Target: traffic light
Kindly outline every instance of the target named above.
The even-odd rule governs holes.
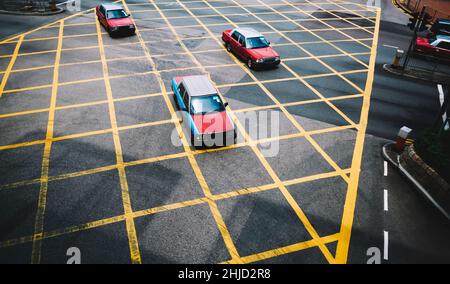
[[[418,13],[413,13],[412,16],[414,17],[410,18],[409,19],[409,23],[406,25],[412,30],[414,30],[415,29],[418,18]]]

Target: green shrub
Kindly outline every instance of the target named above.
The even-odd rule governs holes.
[[[445,131],[439,135],[429,129],[423,136],[416,140],[414,144],[417,154],[430,166],[445,180],[450,183],[450,130]]]

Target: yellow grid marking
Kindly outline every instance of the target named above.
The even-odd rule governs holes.
[[[314,242],[318,245],[325,257],[329,262],[333,262],[333,257],[325,246],[317,241],[319,237],[304,213],[300,208],[285,186],[283,184],[270,165],[249,136],[237,118],[233,111],[230,111],[230,116],[232,116],[238,129],[239,129],[245,140],[249,142],[250,146],[257,157],[279,189],[285,198],[297,215],[301,222],[312,237]],[[211,33],[208,27],[201,22],[185,5],[177,0],[177,2],[201,24],[205,30]],[[256,77],[243,66],[243,70],[255,81],[258,82]],[[233,55],[232,59],[242,67],[242,65]],[[280,104],[276,99],[269,95],[267,90],[268,94],[275,103]],[[215,8],[211,6],[208,2],[203,1],[209,6],[219,13]],[[260,83],[261,88],[266,91],[265,87]],[[217,42],[225,49],[221,43],[216,38]],[[222,15],[229,22],[234,25],[230,20]],[[218,94],[224,99],[221,93]],[[283,110],[283,106],[279,108]],[[300,132],[304,132],[301,129]]]
[[[343,130],[352,129],[356,126],[348,125],[343,126],[339,126],[297,133],[271,137],[251,141],[255,144],[262,144],[279,140],[284,140],[303,137],[306,135],[315,135],[341,131]],[[117,165],[110,165],[107,166],[65,174],[57,176],[52,176],[48,177],[48,181],[61,180],[71,177],[80,176],[101,172],[112,169],[116,169]],[[151,158],[127,162],[123,163],[125,167],[129,166],[152,163],[158,161],[178,158],[187,155],[184,153],[177,154],[173,154]],[[231,148],[236,148],[250,146],[250,142],[245,142],[219,148],[204,149],[192,151],[193,156],[194,155],[202,154],[208,152],[215,152],[227,150]],[[31,180],[20,181],[4,185],[0,185],[0,190],[4,190],[16,188],[26,185],[28,185],[40,183],[40,179],[33,179]],[[79,137],[92,135],[96,133],[84,133],[80,134],[76,134],[71,136],[59,137],[54,140],[60,141],[65,139],[69,139],[75,136]],[[45,143],[45,140],[39,140],[31,143],[27,142],[29,146]],[[346,173],[341,172],[341,175]],[[21,146],[25,148],[25,145]]]
[[[303,128],[278,100],[274,97],[266,87],[245,67],[242,69],[259,84],[258,85],[275,103],[282,111],[295,127],[301,132],[306,132]],[[310,136],[304,136],[311,144],[322,156],[332,167],[338,171],[340,170],[339,166],[332,160]],[[225,16],[221,16],[228,21],[232,25],[237,28],[237,25]],[[309,84],[304,84],[308,87],[315,93],[318,94],[317,90],[313,89]],[[240,5],[233,1],[235,3],[245,10],[248,11],[245,7]],[[343,175],[344,180],[348,181],[348,176]],[[299,76],[295,72],[291,72],[295,76]],[[282,36],[285,37],[281,32],[277,32]],[[273,27],[266,23],[270,27],[276,31]],[[260,21],[264,23],[263,19],[259,19]],[[239,62],[234,56],[232,57],[238,62]],[[288,67],[283,63],[282,63],[285,68]],[[310,54],[310,56],[314,58],[314,55]],[[331,71],[336,72],[336,71],[329,68]],[[333,105],[329,102],[327,103],[329,104]],[[350,124],[354,124],[352,121]],[[242,64],[239,65],[242,67]],[[254,17],[258,18],[257,16]],[[323,99],[325,98],[321,97]]]
[[[250,263],[267,259],[291,253],[296,252],[317,246],[317,242],[323,245],[337,241],[339,237],[339,233],[323,237],[321,237],[316,241],[312,240],[301,242],[295,244],[282,247],[267,251],[247,256],[241,258],[242,263]],[[227,261],[222,264],[234,264],[234,261]]]
[[[38,200],[38,208],[36,214],[32,250],[31,263],[39,263],[41,255],[41,247],[42,243],[40,237],[44,229],[44,219],[46,204],[48,186],[48,182],[50,159],[50,154],[52,143],[53,133],[55,114],[56,100],[58,89],[59,65],[61,55],[62,41],[64,26],[64,21],[61,19],[59,30],[58,51],[56,52],[55,65],[53,76],[52,92],[49,112],[48,117],[47,130],[42,163],[41,170],[40,188]]]
[[[347,27],[337,28],[330,25],[326,23],[323,23],[330,28],[326,28],[308,29],[311,31],[329,31],[356,30],[360,30],[363,28],[353,27]],[[45,41],[52,40],[56,40],[59,38],[55,36],[55,37],[34,38],[30,39],[24,39],[24,42]],[[141,28],[140,31],[142,32],[157,31],[170,29],[167,25],[162,27],[150,28]],[[284,23],[293,21],[295,23],[309,20],[294,20],[287,18],[290,20],[270,20],[266,22],[271,23]],[[86,33],[88,34],[72,35],[66,36],[63,38],[93,37],[97,35],[92,33]],[[176,29],[191,28],[197,28],[202,26],[200,25],[187,25],[185,26],[175,26]],[[94,48],[99,46],[89,46],[87,47],[65,48],[62,51],[74,49]],[[278,30],[281,32],[308,32],[305,30],[299,30],[296,29],[292,30]],[[138,42],[128,42],[126,43],[121,43],[112,45],[104,45],[107,46],[111,46],[133,44],[140,43]],[[261,23],[258,21],[246,21],[242,22],[239,22],[239,24],[250,24]],[[36,54],[44,52],[53,52],[56,50],[50,50],[38,52],[26,53],[26,55],[32,54]],[[208,24],[209,27],[214,26],[222,26],[227,25],[222,23],[216,23],[214,24]],[[354,39],[369,49],[371,48],[360,41],[365,39]],[[317,21],[330,20],[336,18],[323,19],[315,18]],[[173,40],[168,39],[166,40],[161,40],[155,41],[155,43],[162,41],[169,42]],[[277,32],[262,32],[262,34],[271,34]],[[351,36],[341,32],[340,33],[349,38],[351,38]],[[8,55],[1,55],[0,58],[8,57]],[[191,39],[202,38],[193,36]],[[19,41],[12,41],[8,43],[16,43]],[[107,33],[102,33],[103,35],[107,35]],[[277,11],[272,13],[277,14]],[[184,41],[188,38],[183,38]],[[220,15],[215,16],[219,17]],[[278,12],[282,14],[284,13]]]
[[[129,219],[133,219],[137,216],[144,216],[147,214],[153,214],[158,212],[190,206],[203,203],[208,203],[211,209],[211,202],[216,206],[217,212],[220,216],[217,206],[213,201],[218,200],[222,198],[228,198],[242,194],[247,194],[255,192],[277,188],[279,188],[283,195],[290,193],[288,191],[284,192],[283,188],[288,185],[295,184],[298,182],[304,182],[312,178],[311,177],[307,177],[289,181],[281,181],[272,170],[273,174],[275,175],[274,179],[275,183],[261,186],[253,188],[242,189],[238,191],[230,193],[223,194],[218,196],[214,196],[209,192],[210,197],[206,191],[205,197],[197,200],[188,201],[177,204],[173,204],[164,206],[157,208],[153,208],[136,212],[126,213],[123,215],[118,216],[92,222],[82,225],[74,227],[64,229],[46,233],[42,232],[35,233],[34,235],[30,236],[23,237],[18,239],[0,242],[0,247],[7,246],[19,243],[28,242],[33,241],[33,252],[34,250],[34,244],[45,238],[62,234],[70,233],[78,230],[82,230],[104,225]],[[259,151],[256,145],[263,142],[294,138],[295,137],[307,137],[317,133],[325,133],[333,131],[340,131],[345,129],[356,128],[358,129],[358,137],[362,135],[362,140],[364,140],[364,136],[365,130],[366,125],[362,126],[363,122],[362,118],[364,114],[361,114],[361,128],[359,124],[352,124],[340,127],[336,127],[307,132],[303,130],[303,133],[301,127],[297,122],[296,128],[300,131],[299,133],[282,136],[278,137],[274,137],[258,140],[253,141],[247,136],[245,137],[247,142],[238,144],[231,146],[217,149],[197,150],[193,151],[188,147],[187,151],[184,143],[183,145],[186,151],[182,153],[145,159],[126,163],[123,163],[122,167],[124,171],[126,166],[129,166],[154,162],[163,159],[171,159],[183,157],[188,157],[192,166],[192,159],[196,163],[194,155],[204,153],[204,152],[219,151],[231,148],[239,147],[248,146]],[[322,250],[324,245],[327,241],[333,239],[334,241],[338,239],[345,239],[347,236],[345,236],[344,231],[349,228],[344,228],[344,218],[350,218],[345,216],[344,215],[342,225],[340,233],[320,238],[319,236],[313,236],[313,240],[308,241],[277,249],[249,256],[241,257],[238,254],[236,250],[235,254],[235,258],[230,260],[230,262],[245,262],[243,263],[251,262],[284,254],[296,251],[313,246],[318,246]],[[37,179],[19,182],[12,184],[0,186],[0,190],[17,187],[26,184],[30,184],[41,183],[41,190],[42,188],[42,183],[48,183],[49,180],[53,180],[64,179],[76,176],[91,174],[103,171],[117,169],[120,167],[117,165],[112,165],[99,168],[82,171],[81,172],[71,173],[54,177],[48,177],[48,172],[46,177],[41,176],[41,178]],[[322,96],[315,100],[311,100],[307,102],[296,102],[292,103],[282,104],[275,99],[270,93],[266,92],[272,99],[275,103],[274,105],[270,106],[265,106],[254,108],[241,109],[234,112],[240,112],[259,109],[266,109],[272,107],[279,107],[283,110],[284,107],[292,105],[310,103],[319,102],[323,102],[326,100],[332,101],[335,100],[352,98],[364,96],[365,103],[368,95],[370,98],[370,92],[364,92],[360,89],[364,95],[360,94],[351,95],[327,99]],[[287,78],[262,81],[258,81],[255,77],[255,82],[245,83],[228,84],[224,84],[223,87],[228,86],[237,86],[251,84],[262,84],[261,82],[281,81],[296,80],[302,80],[300,79],[319,77],[332,76],[337,74],[343,77],[342,75],[347,74],[359,72],[367,72],[368,70],[363,69],[361,70],[354,70],[343,72],[336,72],[335,70],[331,70],[335,72],[328,74],[322,75],[304,76],[300,76],[291,70],[290,71],[295,76],[292,78]],[[197,8],[191,8],[189,9],[185,7],[184,3],[196,2],[201,3],[205,3],[209,6],[204,9],[211,9],[217,11],[218,15],[213,16],[221,16],[225,18],[226,15],[230,16],[235,14],[224,14],[220,13],[217,9],[227,8],[225,7],[213,7],[207,2],[203,0],[201,1],[188,1],[190,2],[183,1],[183,3],[178,2],[181,8],[176,10],[184,10],[189,12],[200,25],[198,26],[204,27],[212,36],[204,38],[210,38],[216,40],[220,44],[218,40],[218,36],[213,34],[199,19],[207,17],[209,15],[203,16],[194,16],[190,10],[194,10]],[[59,107],[44,109],[19,112],[11,114],[0,114],[0,118],[5,117],[10,117],[20,115],[35,113],[43,111],[55,112],[56,109],[61,109],[91,105],[107,103],[114,106],[114,102],[119,99],[113,99],[111,94],[111,100],[105,101],[100,101],[82,104]],[[28,146],[45,143],[45,144],[50,143],[56,139],[69,139],[75,137],[78,135],[84,136],[93,135],[100,133],[112,132],[114,129],[107,129],[103,130],[77,134],[43,140],[19,143],[14,145]],[[140,124],[133,125],[124,127],[123,128],[117,127],[117,134],[119,130],[126,129],[149,126],[158,124],[169,123],[175,123],[181,139],[185,143],[186,141],[181,129],[177,123],[179,121],[175,119],[165,120]],[[373,50],[376,43],[374,43],[371,48],[371,52],[363,53],[345,53],[345,54],[320,56],[302,57],[297,59],[306,59],[308,58],[317,59],[329,57],[346,56],[352,57],[352,55],[356,55],[371,54],[371,64],[367,65],[363,63],[363,65],[369,67],[369,73],[373,78],[373,74],[370,74],[370,71],[373,71],[372,60],[374,56]],[[332,176],[340,176],[344,179],[352,183],[352,177],[354,174],[354,170],[355,166],[353,162],[351,170],[336,169]],[[182,43],[175,30],[175,28],[186,28],[186,26],[177,26],[174,28],[168,21],[168,20],[162,12],[168,10],[174,10],[172,9],[159,9],[155,3],[152,1],[151,5],[155,6],[156,10],[152,11],[158,11],[161,15],[164,20],[168,23],[169,27],[168,27],[176,36],[178,40]],[[79,64],[82,65],[88,63],[97,63],[100,61],[96,60],[97,61],[85,62],[78,62],[48,66],[37,67],[31,68],[26,68],[29,70],[18,70],[17,72],[33,70],[38,70],[46,68],[58,68],[64,65],[75,65]],[[164,85],[160,77],[160,72],[164,72],[164,70],[158,71],[155,67],[152,58],[158,55],[151,55],[146,47],[145,50],[145,56],[149,61],[153,68],[152,72],[156,72],[158,79],[161,80],[160,83],[164,88]],[[301,220],[304,221],[306,217],[293,199],[291,200],[288,198],[291,196],[285,196]],[[196,68],[187,68],[190,69],[196,69],[200,68],[206,71],[207,70],[203,68],[210,67],[219,68],[221,67],[238,65],[248,72],[246,73],[253,74],[241,65],[244,65],[238,61],[233,57],[231,57],[235,60],[236,64],[229,65],[209,66],[203,66],[199,63],[200,66]],[[310,42],[313,43],[328,42],[353,41],[359,42],[368,48],[368,46],[359,41],[367,40],[369,39],[355,39],[350,36],[345,34],[349,39],[332,41],[322,41]],[[232,241],[228,231],[226,228],[220,228],[219,221],[218,223],[215,215],[216,221],[227,245],[227,241],[232,243]],[[364,28],[355,24],[351,23],[358,28],[345,28],[339,29],[335,28],[310,30],[311,33],[320,38],[320,37],[313,33],[311,31],[334,30],[351,30],[360,29],[365,30]],[[156,95],[162,95],[167,103],[168,108],[173,110],[171,103],[166,96],[171,93],[162,88],[163,92],[162,94],[153,94]],[[30,87],[14,90],[17,91],[32,90],[35,88],[48,88],[50,87],[55,88],[55,84],[49,85]],[[274,14],[278,13],[283,15],[295,12],[293,11],[288,11],[280,12],[276,11],[276,12],[253,13],[249,12],[248,15],[263,14]],[[90,82],[90,80],[77,80],[79,81],[67,82],[60,84],[56,83],[56,89],[58,85],[66,85],[77,84],[81,83]],[[31,55],[36,54],[41,54],[53,52],[61,54],[61,51],[66,49],[59,48],[57,50],[45,51],[32,53],[28,53]],[[376,26],[375,30],[376,38],[373,40],[378,39],[379,19],[379,10],[377,10],[376,16]],[[291,21],[295,23],[302,21],[300,20],[292,20],[290,19],[286,21],[279,21],[281,20],[273,21],[260,21],[266,24],[272,22],[287,22]],[[333,262],[334,258],[330,255],[328,251],[325,246],[326,252],[322,251],[327,259],[328,261]],[[107,71],[107,66],[106,62],[118,60],[124,60],[119,58],[114,59],[106,60],[106,58],[102,58],[102,63]],[[61,34],[63,33],[60,29],[60,36],[56,38],[60,41],[62,37],[66,38],[86,36],[90,34],[85,35],[81,35],[69,36],[66,37]],[[149,74],[149,71],[144,73],[140,73],[129,75],[118,75],[117,78],[132,76],[137,76],[142,75]],[[128,44],[136,44],[138,43],[145,46],[147,42],[143,41],[142,37],[138,33],[139,42],[127,43]],[[196,175],[200,183],[207,187],[206,182],[200,172],[199,176]],[[102,44],[99,44],[99,46],[95,46],[75,48],[67,49],[68,50],[74,50],[94,48],[98,47],[99,49]],[[345,207],[350,208],[346,211],[350,211],[352,205],[352,200],[347,197]],[[191,52],[187,50],[188,52],[181,54],[187,54],[194,58],[193,53],[210,52],[209,50],[202,51],[196,52]],[[0,44],[5,43],[10,43],[14,39],[19,37],[21,35],[2,41]],[[274,28],[275,32],[268,32],[263,34],[278,33],[287,32],[289,31],[278,31]],[[105,78],[97,78],[91,81],[107,80],[106,75]],[[245,7],[255,6],[269,6],[267,3],[262,5],[248,5]],[[353,220],[351,220],[350,227],[348,234],[348,240],[349,240],[351,231],[351,224]],[[237,3],[237,5],[229,6],[230,7],[240,7],[245,8],[243,6]],[[365,90],[371,89],[371,82],[369,87],[367,81]],[[55,24],[53,23],[37,29],[36,30],[48,27]],[[64,25],[63,20],[59,21],[61,26],[72,26],[70,25]],[[0,56],[0,58],[9,57],[14,57],[14,53],[13,55]],[[354,203],[353,205],[353,209],[349,216],[353,219]],[[7,147],[12,145],[6,145],[4,146],[0,146],[0,150],[7,149],[2,147]],[[326,178],[327,174],[322,174],[322,177],[316,177],[317,179],[322,178]],[[338,252],[336,256],[336,261],[339,263],[342,258],[338,259]],[[100,41],[102,33],[98,32],[96,35],[98,36]],[[276,46],[291,45],[291,43],[275,45]],[[356,202],[356,189],[352,198],[354,198]],[[175,71],[180,70],[188,70],[183,68],[177,69],[172,69]],[[357,150],[355,145],[355,154],[353,157],[353,161],[355,161],[356,150]],[[345,9],[345,11],[350,11],[352,12],[361,10],[353,10]],[[295,60],[295,58],[285,59],[284,61]],[[296,7],[306,3],[296,3]],[[301,43],[293,43],[296,45],[301,49],[303,49],[299,46]],[[351,171],[350,180],[349,180],[347,175]],[[270,5],[271,6],[280,6],[284,4],[278,4],[276,5]],[[372,20],[366,17],[360,16],[370,21]],[[242,132],[242,126],[238,125],[238,127]],[[257,155],[260,160],[265,158]],[[192,37],[192,39],[201,39],[198,37]],[[25,54],[17,54],[15,56],[22,56]],[[0,72],[0,73],[1,74],[6,74],[6,71]],[[364,133],[361,135],[362,128],[364,128]],[[128,100],[128,98],[123,98],[119,100]],[[347,245],[347,250],[344,254],[348,253],[348,243]],[[270,175],[271,168],[267,169]],[[225,236],[222,230],[226,229]],[[180,17],[172,17],[168,19],[179,18]],[[71,24],[74,26],[84,24]],[[327,19],[316,19],[315,19],[319,21]],[[225,24],[217,24],[218,27]],[[16,43],[20,42],[20,39],[15,41]],[[199,172],[200,170],[197,164],[196,166]],[[359,172],[357,172],[358,177],[355,178],[359,179]],[[224,3],[224,1],[213,1],[218,2]],[[234,118],[235,122],[237,120],[233,113]],[[320,7],[316,5],[321,3],[315,3],[315,6]],[[265,166],[271,167],[268,163]],[[346,20],[340,17],[338,18],[342,20]],[[15,72],[15,70],[10,70],[10,72]],[[335,110],[339,112],[340,110],[336,108]],[[303,11],[303,13],[308,14],[307,12]],[[311,225],[310,229],[314,230]],[[184,38],[181,40],[185,40],[188,38]],[[32,39],[34,41],[40,39]],[[99,27],[96,21],[97,28]],[[41,38],[42,41],[46,38]],[[230,239],[226,240],[227,236]],[[298,33],[300,31],[294,30]],[[371,33],[370,31],[366,30],[367,32]],[[362,145],[361,147],[361,154],[362,152]],[[214,215],[213,208],[212,209],[213,215]],[[94,24],[92,23],[85,23],[88,24]],[[226,247],[230,250],[229,246]],[[172,3],[171,1],[166,3]],[[157,3],[158,5],[163,3]],[[366,11],[365,9],[360,11]],[[243,22],[238,24],[244,24]],[[214,24],[210,25],[214,27]],[[22,34],[22,38],[23,36],[26,34]],[[220,49],[216,50],[214,51],[219,51]],[[221,87],[220,85],[215,87]],[[329,0],[328,3],[323,4],[329,4]],[[309,221],[306,219],[307,223]],[[142,32],[144,29],[141,29]],[[141,58],[144,58],[142,55]],[[11,90],[6,91],[10,92]],[[349,195],[349,192],[346,193]],[[341,241],[338,242],[341,244]],[[300,27],[302,26],[298,24]],[[305,42],[302,44],[306,44]],[[325,152],[322,154],[326,154]],[[193,164],[193,168],[195,167]],[[194,168],[194,172],[196,171]],[[334,11],[337,12],[338,10]],[[31,33],[32,31],[28,32]],[[349,187],[350,190],[350,184]],[[133,226],[134,229],[134,223]],[[137,245],[137,239],[136,242]],[[346,260],[346,254],[345,257]]]
[[[0,84],[0,97],[1,99],[2,95],[10,74],[12,70],[19,52],[20,48],[24,38],[22,35],[19,39],[19,40],[17,43],[13,54],[6,70],[4,73],[4,75]]]
[[[324,22],[325,19],[318,18],[312,15],[309,15],[312,17],[317,21],[329,27],[330,27],[331,30],[336,31],[341,34],[359,43],[369,49],[371,47],[362,42],[358,39],[356,39],[345,33],[341,31],[341,29],[336,28],[332,26],[325,21]],[[356,27],[354,28],[347,28],[347,30],[356,29],[360,29],[365,31],[371,34],[373,34],[372,32],[368,31],[362,27],[348,21],[346,21]],[[298,8],[288,1],[284,0],[283,1],[283,2],[292,7],[296,8],[299,12],[304,12]],[[329,11],[325,11],[335,16],[341,20],[345,20],[345,18],[340,17],[336,15]],[[308,30],[313,32],[317,30],[313,29]],[[313,34],[318,37],[320,37],[316,34]],[[337,49],[339,47],[333,46]]]
[[[54,68],[54,65],[43,65],[45,66],[40,66],[18,69],[14,69],[9,72],[13,73],[31,71],[38,70]],[[324,42],[322,40],[320,41],[299,42],[291,43],[292,42],[287,43],[271,44],[275,47],[295,45],[296,44],[300,45],[319,44]],[[84,61],[76,62],[72,62],[60,64],[60,66],[67,66],[82,65],[96,63],[101,63],[101,59],[97,60]],[[123,57],[107,59],[107,62],[111,62],[129,60],[136,60],[145,59],[145,56],[132,56],[130,57]],[[197,54],[205,53],[216,52],[222,51],[222,49],[210,49],[206,50],[192,51],[192,53]],[[315,56],[314,58],[326,58],[331,57],[348,56],[345,54],[333,54],[329,55],[323,55]],[[351,39],[340,39],[338,40],[333,40],[327,41],[328,43],[351,42],[355,40]],[[289,60],[306,59],[312,59],[314,57],[306,56],[307,57],[289,58],[284,59],[285,61]],[[352,56],[357,55],[370,54],[370,52],[361,52],[357,53],[347,53]],[[155,54],[151,57],[156,58],[170,56],[165,54]],[[139,43],[132,42],[134,43],[125,43],[114,45],[117,46],[134,45]],[[83,47],[83,49],[94,49],[99,47],[97,46],[91,46],[87,47]],[[186,52],[178,52],[171,55],[186,55]],[[27,54],[19,54],[16,56],[30,56]],[[7,71],[0,71],[0,74],[5,74]],[[204,38],[212,39],[210,36]],[[199,37],[194,39],[200,39]],[[14,57],[11,54],[10,57]]]
[[[109,111],[116,156],[118,173],[119,175],[124,212],[126,216],[125,220],[130,252],[131,262],[135,264],[137,263],[141,263],[141,259],[134,219],[129,217],[132,213],[132,209],[128,185],[126,173],[123,158],[122,147],[121,145],[114,104],[109,77],[109,72],[104,49],[102,35],[100,31],[100,24],[96,22],[97,31],[103,70],[105,87],[108,100],[108,105]]]
[[[339,263],[346,263],[347,261],[353,222],[354,213],[358,189],[359,179],[359,172],[360,170],[365,136],[368,120],[368,116],[370,105],[370,100],[372,91],[374,76],[374,71],[375,67],[380,24],[381,10],[377,7],[377,19],[376,21],[374,38],[371,53],[369,68],[372,71],[368,73],[368,76],[366,82],[361,115],[360,127],[356,139],[352,163],[352,171],[350,175],[350,180],[347,191],[344,208],[340,231],[341,235],[336,251],[336,261]]]
[[[238,258],[239,256],[235,246],[231,238],[222,216],[216,204],[210,197],[212,195],[203,175],[191,150],[178,120],[177,119],[175,126],[182,142],[184,151],[187,153],[187,157],[202,190],[206,198],[213,217],[221,234],[225,244],[232,259]],[[166,88],[162,79],[160,73],[157,69],[146,44],[144,43],[138,27],[136,27],[136,33],[147,57],[150,64],[156,73],[159,84],[162,91],[165,102],[173,118],[177,116],[171,102],[167,95]],[[127,4],[123,1],[122,1],[124,8],[129,11]]]
[[[40,235],[40,239],[46,239],[58,236],[77,232],[89,229],[95,228],[114,223],[123,221],[126,217],[126,214],[116,216],[89,222],[84,224],[58,229],[52,231],[44,232]],[[196,205],[204,204],[208,202],[208,198],[203,197],[200,198],[154,207],[133,212],[130,216],[134,218],[142,217],[154,214]],[[267,184],[265,185],[240,189],[234,191],[216,195],[212,195],[211,198],[215,201],[246,195],[259,192],[278,189],[275,184]],[[320,174],[304,177],[298,179],[290,180],[284,182],[285,185],[294,185],[326,178],[330,178],[339,176],[339,173],[335,172],[329,172]],[[12,246],[32,241],[33,236],[25,236],[19,238],[2,241],[0,243],[0,248]],[[181,157],[187,157],[187,152],[177,154]],[[105,169],[105,171],[114,169],[113,168]],[[345,172],[349,172],[348,168]]]

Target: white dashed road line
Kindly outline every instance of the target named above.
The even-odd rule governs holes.
[[[384,44],[383,45],[383,46],[389,48],[398,49],[398,47],[390,45]]]
[[[384,249],[383,256],[384,260],[388,260],[388,249],[389,239],[389,235],[387,231],[384,231]]]
[[[384,211],[388,211],[388,192],[385,188],[384,193]]]
[[[441,105],[441,108],[444,102],[444,93],[443,86],[440,84],[437,85],[439,94],[440,107]],[[443,122],[446,122],[447,118],[447,113],[445,112],[442,116]],[[450,129],[449,128],[449,124],[447,123],[444,128],[446,130]]]

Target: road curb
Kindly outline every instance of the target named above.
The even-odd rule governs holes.
[[[31,16],[50,16],[59,14],[64,12],[64,9],[57,7],[57,10],[55,11],[43,11],[45,12],[33,11],[28,12],[22,11],[14,11],[0,10],[0,14],[14,15]]]
[[[398,0],[392,0],[392,2],[394,5],[395,6],[402,10],[404,13],[410,15],[408,16],[412,16],[412,12],[404,7],[403,5],[398,2]]]
[[[450,84],[450,76],[440,73],[431,74],[428,72],[412,69],[408,69],[404,70],[398,67],[395,67],[390,64],[384,64],[383,66],[383,70],[392,74],[400,76],[427,81],[430,81],[439,84]]]
[[[419,192],[424,195],[427,200],[436,208],[450,221],[450,185],[446,182],[429,166],[416,154],[413,145],[408,146],[400,155],[393,148],[394,143],[391,142],[383,145],[382,150],[383,157],[391,164],[400,171],[403,176],[410,181]]]

